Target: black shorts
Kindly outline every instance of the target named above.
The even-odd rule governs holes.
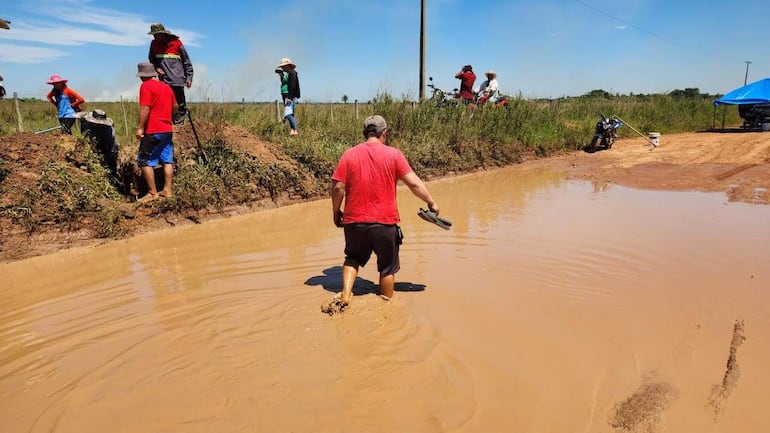
[[[400,270],[399,249],[402,240],[401,229],[396,225],[388,225],[376,223],[356,223],[344,225],[345,244],[345,253],[346,259],[354,259],[362,268],[367,263],[373,251],[377,256],[377,267],[381,276],[395,274]]]

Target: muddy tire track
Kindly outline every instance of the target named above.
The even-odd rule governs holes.
[[[717,422],[721,417],[725,410],[728,399],[736,387],[740,376],[740,370],[737,358],[738,348],[746,341],[745,332],[745,326],[743,320],[735,321],[725,373],[721,383],[712,387],[712,392],[707,406],[713,411],[714,421]]]

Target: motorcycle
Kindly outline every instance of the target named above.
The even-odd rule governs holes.
[[[432,91],[432,94],[430,100],[435,104],[440,107],[445,106],[456,106],[458,103],[457,94],[458,90],[456,87],[451,94],[437,87],[433,82],[433,77],[431,76],[427,85]]]
[[[489,97],[485,95],[482,95],[479,91],[476,95],[471,105],[471,109],[474,110],[484,105],[488,102]],[[509,102],[509,97],[506,95],[500,94],[494,104],[495,107],[507,107]]]
[[[585,150],[590,153],[597,152],[595,151],[610,149],[617,137],[617,130],[624,124],[617,116],[607,117],[603,114],[599,112],[600,120],[596,123],[593,137],[589,144]]]

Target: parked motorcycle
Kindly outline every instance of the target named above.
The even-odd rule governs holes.
[[[451,94],[441,89],[434,85],[432,76],[431,76],[427,85],[432,90],[432,94],[430,100],[438,106],[456,106],[458,102],[457,95],[458,90],[456,87]]]
[[[475,110],[476,109],[484,105],[488,102],[489,97],[481,94],[477,93],[471,105],[471,109]],[[507,107],[509,102],[509,97],[506,95],[500,94],[494,104],[495,107]]]
[[[598,150],[603,150],[610,149],[617,137],[617,130],[624,124],[617,116],[607,117],[603,114],[599,112],[600,120],[596,122],[593,138],[585,150],[590,153],[596,152]]]

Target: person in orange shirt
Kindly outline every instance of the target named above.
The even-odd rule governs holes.
[[[57,107],[57,113],[61,127],[63,133],[71,134],[71,130],[77,117],[76,113],[81,111],[81,106],[85,101],[81,95],[67,85],[68,80],[63,78],[57,74],[53,74],[46,83],[53,86],[52,90],[47,94],[47,100]]]

